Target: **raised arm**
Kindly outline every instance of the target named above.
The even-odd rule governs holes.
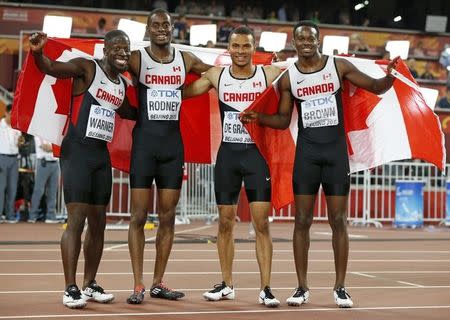
[[[61,62],[55,61],[49,58],[43,54],[43,49],[47,40],[47,35],[42,32],[38,32],[33,34],[30,38],[29,42],[31,51],[33,55],[37,66],[41,72],[45,73],[57,78],[84,77],[87,72],[87,60],[83,58],[79,58],[73,59],[67,62]]]
[[[358,87],[360,87],[369,91],[376,94],[381,94],[387,91],[393,84],[394,78],[391,74],[392,69],[394,69],[399,61],[399,56],[391,61],[388,65],[387,70],[387,74],[384,78],[375,79],[357,69],[352,63],[344,59],[336,58],[337,67],[339,71],[341,78],[349,80],[353,84]]]
[[[193,72],[200,75],[208,70],[214,66],[207,64],[206,65],[203,61],[193,54],[189,52],[183,51],[182,53],[185,59],[187,72]]]
[[[183,89],[183,98],[186,98],[194,96],[200,95],[209,91],[213,87],[217,88],[218,84],[218,78],[222,69],[223,68],[217,67],[213,67],[203,74],[200,78],[193,82]]]
[[[244,123],[252,122],[256,121],[258,124],[276,129],[284,129],[288,128],[290,124],[293,107],[293,99],[290,88],[289,74],[286,71],[281,77],[278,83],[278,87],[280,94],[280,99],[278,105],[278,109],[277,113],[269,115],[269,114],[254,112],[256,111],[248,111],[241,113],[240,119]]]

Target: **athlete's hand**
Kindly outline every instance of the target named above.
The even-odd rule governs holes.
[[[387,75],[392,77],[392,75],[391,73],[394,68],[395,70],[399,62],[400,58],[400,56],[398,56],[396,57],[391,61],[389,63],[387,67]]]
[[[43,49],[44,46],[47,41],[47,34],[46,34],[42,32],[36,32],[30,37],[29,41],[30,49],[33,53],[37,53],[38,54],[42,53]]]
[[[242,123],[246,124],[247,123],[256,122],[258,119],[258,113],[254,111],[250,110],[248,111],[244,111],[239,114],[239,119]]]

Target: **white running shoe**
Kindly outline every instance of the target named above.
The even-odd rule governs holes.
[[[338,307],[343,308],[351,308],[353,305],[353,300],[352,302],[351,297],[348,293],[345,288],[341,287],[333,291],[334,298],[336,303]]]
[[[64,293],[63,300],[63,304],[68,307],[71,308],[82,308],[86,307],[86,302],[83,298],[81,293],[79,289],[76,285],[69,285]]]
[[[212,301],[227,300],[231,300],[235,299],[235,293],[234,288],[229,286],[223,281],[221,284],[216,284],[212,290],[207,292],[203,293],[203,297],[207,300]]]
[[[305,290],[301,288],[296,288],[293,294],[288,299],[287,297],[286,303],[290,306],[300,306],[301,304],[305,304],[309,302],[310,296],[310,292],[309,290]]]
[[[103,288],[97,284],[95,280],[92,280],[89,285],[82,292],[83,299],[86,301],[91,300],[93,300],[100,303],[107,303],[113,300],[114,300],[114,298],[113,294],[111,294],[105,293]]]
[[[263,304],[268,307],[277,307],[280,305],[280,301],[276,299],[273,295],[269,286],[267,286],[260,292],[259,296],[259,300],[258,298],[260,304]]]

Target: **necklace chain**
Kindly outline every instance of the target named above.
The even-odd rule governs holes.
[[[244,79],[239,79],[234,76],[236,80],[238,83],[239,88],[243,88],[242,87],[244,84],[246,82],[253,77],[254,70],[252,70],[252,75]],[[231,66],[230,69],[231,73],[233,76],[232,68]]]
[[[159,61],[160,64],[164,64],[163,63],[168,61],[169,59],[170,61],[170,57],[171,55],[169,51],[169,55],[166,57],[162,58],[156,55],[153,51],[150,45],[149,48],[149,49],[152,56]]]

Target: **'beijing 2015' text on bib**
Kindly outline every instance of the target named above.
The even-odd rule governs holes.
[[[324,127],[329,126],[334,126],[339,123],[337,106],[336,99],[334,95],[330,95],[312,99],[301,102],[301,108],[303,124],[304,128]]]
[[[86,130],[86,137],[93,138],[106,141],[111,142],[113,137],[115,121],[115,111],[111,108],[96,105],[92,105],[90,109],[89,117]]]
[[[224,112],[223,135],[223,142],[234,143],[254,143],[252,139],[247,131],[239,119],[239,112],[226,111]]]

